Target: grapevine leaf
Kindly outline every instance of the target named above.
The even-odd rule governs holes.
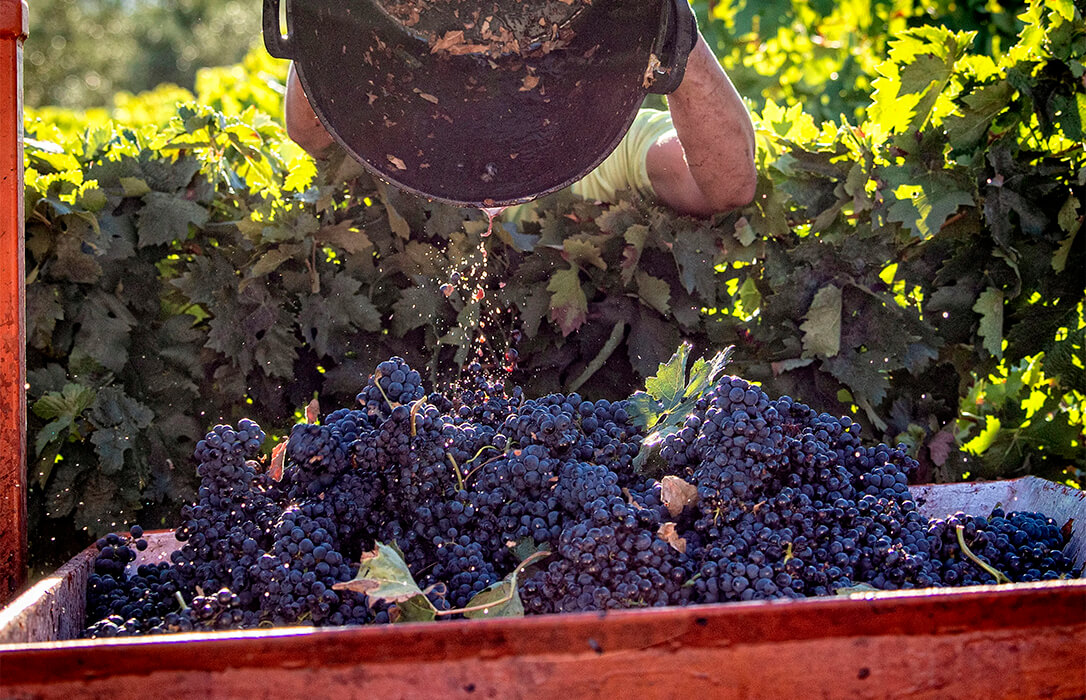
[[[918,239],[925,240],[935,235],[950,217],[958,211],[961,206],[974,206],[974,199],[971,193],[958,188],[947,178],[924,177],[915,180],[916,186],[920,187],[913,196],[898,199],[889,206],[888,220],[902,223]]]
[[[1051,267],[1055,272],[1060,273],[1064,271],[1076,237],[1081,229],[1081,219],[1078,215],[1079,201],[1074,195],[1070,195],[1061,208],[1058,217],[1060,228],[1067,233],[1052,258]]]
[[[392,304],[392,331],[398,337],[402,337],[412,330],[431,323],[440,316],[439,307],[442,302],[441,296],[435,293],[433,289],[418,286],[408,288],[401,291],[399,299]]]
[[[98,390],[88,416],[92,424],[97,428],[118,427],[131,434],[135,434],[140,430],[149,426],[154,418],[154,412],[142,403],[127,395],[121,387],[115,386],[108,386]]]
[[[104,475],[114,475],[121,471],[124,467],[126,451],[133,449],[132,440],[128,432],[114,428],[101,428],[94,431],[90,438],[95,447],[95,452],[99,458],[99,468]]]
[[[276,444],[272,450],[269,471],[269,476],[276,482],[281,481],[284,473],[287,446],[288,440]]]
[[[841,345],[841,329],[842,295],[841,289],[834,285],[827,285],[818,290],[800,327],[803,332],[803,346],[806,354],[827,357],[833,357],[839,353]]]
[[[549,551],[547,544],[541,545],[535,542],[534,538],[527,536],[511,544],[512,552],[517,561],[524,561],[539,552]]]
[[[387,187],[382,182],[378,189],[385,207],[388,220],[391,229],[394,234],[400,238],[406,240],[410,239],[411,234],[410,225],[404,217],[397,209],[391,200]]]
[[[983,339],[982,345],[989,354],[997,358],[1002,358],[1003,328],[1003,294],[1001,290],[990,286],[980,294],[972,309],[981,316],[980,325],[978,333]]]
[[[89,474],[78,488],[73,522],[76,527],[97,535],[109,529],[111,522],[120,520],[124,517],[119,511],[123,510],[125,504],[139,501],[139,493],[133,482],[111,478],[97,470],[88,470]]]
[[[1073,94],[1053,94],[1049,100],[1049,106],[1057,123],[1066,138],[1074,142],[1082,142],[1084,135],[1084,125],[1086,125],[1086,97],[1080,89]]]
[[[472,619],[507,617],[524,617],[525,611],[517,587],[517,572],[513,571],[502,580],[491,585],[471,598],[467,605],[468,609],[483,606],[478,610],[469,610],[464,613],[464,617]]]
[[[686,376],[686,366],[691,345],[683,343],[666,363],[660,364],[655,375],[646,379],[645,385],[647,393],[660,404],[666,411],[674,408],[679,402],[684,392]]]
[[[988,132],[996,116],[1007,107],[1014,93],[1014,89],[1008,81],[1000,80],[999,82],[981,87],[973,92],[965,95],[962,99],[964,106],[959,114],[947,118],[944,123],[950,143],[955,149],[962,150],[973,146]]]
[[[568,238],[563,243],[563,256],[570,264],[582,269],[589,265],[605,270],[607,266],[602,257],[600,248],[591,241],[581,238]]]
[[[394,622],[429,622],[434,620],[436,610],[430,600],[424,593],[410,598],[396,604],[399,613]]]
[[[808,366],[814,362],[814,358],[791,358],[770,363],[771,368],[775,376],[779,376],[786,372]]]
[[[684,400],[692,399],[697,400],[716,383],[717,378],[721,375],[728,362],[730,362],[734,347],[730,346],[716,353],[708,360],[699,357],[692,365],[683,395]]]
[[[35,440],[35,452],[39,459],[38,467],[39,471],[38,476],[39,487],[45,489],[56,463],[57,458],[62,445],[75,431],[72,418],[68,416],[62,416],[56,420],[48,422],[39,432]]]
[[[634,224],[626,229],[623,235],[625,242],[637,250],[638,256],[643,251],[647,242],[651,232],[648,226],[644,224]]]
[[[703,299],[712,299],[715,291],[715,275],[714,266],[717,253],[717,238],[712,229],[704,226],[694,230],[682,230],[677,232],[672,248],[672,252],[680,273],[680,281],[688,293],[695,293]]]
[[[908,369],[911,374],[918,376],[934,361],[938,359],[939,353],[937,349],[925,343],[918,342],[909,344],[902,359],[904,367]]]
[[[638,289],[638,296],[643,302],[664,316],[670,312],[670,287],[666,281],[639,270],[635,273]]]
[[[953,432],[948,430],[944,430],[939,432],[930,439],[927,444],[932,462],[937,466],[941,467],[945,464],[951,453],[957,449],[957,444]]]
[[[249,274],[251,278],[260,277],[268,274],[274,271],[285,262],[291,259],[301,252],[301,245],[283,245],[271,248],[264,253],[250,269]]]
[[[142,197],[150,193],[151,189],[146,180],[142,178],[134,177],[120,177],[119,181],[124,197]]]
[[[742,246],[748,247],[757,240],[757,236],[750,223],[746,217],[741,217],[736,221],[735,228],[735,236]]]
[[[613,234],[625,234],[631,226],[639,225],[642,221],[642,216],[629,201],[623,200],[609,207],[596,218],[595,222],[602,232]]]
[[[821,361],[822,365],[836,378],[850,389],[858,404],[862,406],[865,402],[872,407],[881,404],[889,387],[889,374],[883,368],[882,358],[870,352],[858,352],[852,348],[845,348],[835,356]]]
[[[561,329],[563,336],[567,336],[581,326],[587,318],[587,299],[580,283],[578,270],[575,266],[555,272],[552,276],[547,286],[547,291],[551,292],[550,309],[551,318]]]
[[[306,155],[300,155],[291,160],[283,186],[285,190],[301,192],[308,188],[317,174],[316,168],[312,158]]]
[[[188,238],[190,224],[200,227],[208,222],[209,214],[206,208],[195,202],[173,195],[160,192],[151,192],[143,197],[144,205],[138,216],[138,243],[139,247],[170,243],[175,240],[182,241]]]
[[[1080,202],[1074,194],[1070,194],[1063,204],[1058,214],[1058,222],[1061,228],[1065,233],[1072,234],[1078,231],[1082,222],[1079,214]]]
[[[221,298],[223,291],[238,287],[238,278],[234,268],[227,260],[219,256],[197,256],[182,275],[172,280],[170,284],[177,289],[193,304],[222,307]]]
[[[302,335],[320,356],[338,356],[345,352],[348,339],[360,330],[375,331],[381,327],[380,314],[367,295],[360,293],[361,283],[350,275],[339,273],[323,285],[324,296],[309,295],[303,298],[297,317],[297,322]]]
[[[324,227],[317,230],[313,235],[315,241],[322,245],[327,245],[341,250],[352,256],[366,254],[373,249],[373,243],[365,232],[354,227],[351,221],[346,221],[338,224]]]
[[[549,556],[549,550],[541,549],[531,554],[525,559],[501,581],[493,584],[470,600],[467,607],[459,610],[449,610],[437,614],[444,615],[461,612],[468,618],[511,617],[524,616],[524,610],[518,589],[518,577],[523,571],[536,562]]]
[[[78,497],[77,482],[84,472],[77,465],[64,462],[62,468],[56,470],[56,476],[52,481],[39,477],[39,482],[45,493],[44,505],[48,518],[62,518],[70,515],[75,508]],[[52,471],[53,465],[51,461],[49,467]]]
[[[675,433],[682,428],[687,417],[706,390],[713,386],[729,360],[733,348],[729,347],[717,353],[708,361],[701,357],[695,362],[688,379],[686,368],[690,347],[687,343],[682,343],[668,362],[660,364],[655,375],[646,379],[646,390],[633,393],[629,400],[629,412],[633,423],[645,429],[647,433],[639,453],[634,460],[634,468],[641,471],[653,450],[667,436]]]
[[[304,412],[306,423],[311,424],[317,424],[319,418],[320,412],[319,401],[315,396],[305,407]]]
[[[56,264],[51,267],[49,273],[52,278],[78,283],[90,284],[98,281],[103,272],[100,262],[86,250],[87,246],[86,242],[79,236],[67,234],[57,237],[53,252],[56,257]]]
[[[362,554],[358,574],[350,581],[333,584],[334,590],[348,590],[367,595],[371,602],[383,601],[397,604],[405,621],[433,620],[435,610],[415,581],[401,554],[391,546],[378,542],[374,550]]]
[[[76,344],[79,349],[100,365],[114,372],[121,372],[128,359],[128,348],[131,340],[130,332],[136,321],[127,310],[114,304],[107,306],[103,303],[86,303],[79,313],[80,328],[76,336]],[[99,297],[93,297],[88,299],[98,301]]]
[[[753,278],[748,276],[738,290],[739,299],[745,313],[752,314],[761,307],[762,297]]]
[[[73,419],[81,415],[94,401],[96,394],[95,389],[74,383],[66,383],[61,391],[49,391],[33,404],[32,411],[39,417],[47,420],[63,416]]]

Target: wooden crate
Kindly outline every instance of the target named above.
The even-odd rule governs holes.
[[[290,628],[103,640],[70,640],[82,627],[82,592],[94,554],[88,549],[0,613],[0,698],[292,697],[481,697],[648,698],[737,697],[1086,698],[1086,580],[916,591],[855,594],[845,597],[487,620],[336,629]],[[958,509],[984,515],[998,502],[1009,510],[1043,510],[1061,522],[1074,521],[1071,551],[1081,563],[1086,548],[1086,494],[1029,478],[1008,482],[913,488],[924,513],[942,516]],[[173,544],[167,533],[154,535],[146,555],[162,557]]]

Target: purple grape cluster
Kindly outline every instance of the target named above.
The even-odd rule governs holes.
[[[358,404],[291,428],[279,480],[259,454],[266,435],[252,420],[214,427],[197,446],[198,501],[184,508],[171,563],[128,569],[145,543],[142,530],[103,538],[88,587],[88,637],[280,625],[347,625],[388,623],[402,616],[397,604],[338,586],[357,575],[362,555],[381,543],[396,549],[442,619],[453,619],[479,594],[517,571],[520,599],[529,614],[827,595],[861,584],[882,590],[992,582],[1000,576],[1019,582],[1081,575],[1062,550],[1066,543],[1058,525],[1040,514],[994,512],[988,517],[959,514],[932,521],[920,514],[907,485],[916,464],[902,446],[864,445],[857,422],[816,411],[786,395],[772,400],[758,385],[728,375],[709,388],[661,445],[652,477],[633,467],[646,435],[632,420],[629,401],[589,401],[575,393],[530,398],[474,371],[460,384],[427,394],[420,377],[401,357],[381,363],[358,395]],[[536,552],[533,566],[521,572],[521,561]],[[681,502],[667,487],[686,486]]]

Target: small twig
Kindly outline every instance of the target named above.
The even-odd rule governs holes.
[[[956,222],[961,219],[965,216],[965,212],[960,212],[955,214],[950,217],[940,226],[940,230],[942,230]]]
[[[181,607],[181,611],[187,610],[189,607],[186,603],[180,591],[176,591],[174,595],[178,601]]]
[[[1012,583],[1012,581],[1004,574],[979,558],[971,552],[964,539],[963,532],[965,528],[961,525],[956,525],[956,533],[958,542],[964,554],[984,570],[995,578],[997,583]]]

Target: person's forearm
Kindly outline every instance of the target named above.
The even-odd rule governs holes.
[[[708,207],[714,211],[723,211],[747,205],[753,198],[757,179],[754,161],[755,137],[753,126],[745,104],[704,39],[700,37],[688,59],[684,78],[678,89],[668,96],[668,104],[679,140],[683,147],[691,175],[704,196]]]
[[[318,119],[304,92],[293,64],[288,69],[287,87],[284,103],[284,120],[289,137],[310,154],[315,157],[320,155],[333,143],[333,139]]]

